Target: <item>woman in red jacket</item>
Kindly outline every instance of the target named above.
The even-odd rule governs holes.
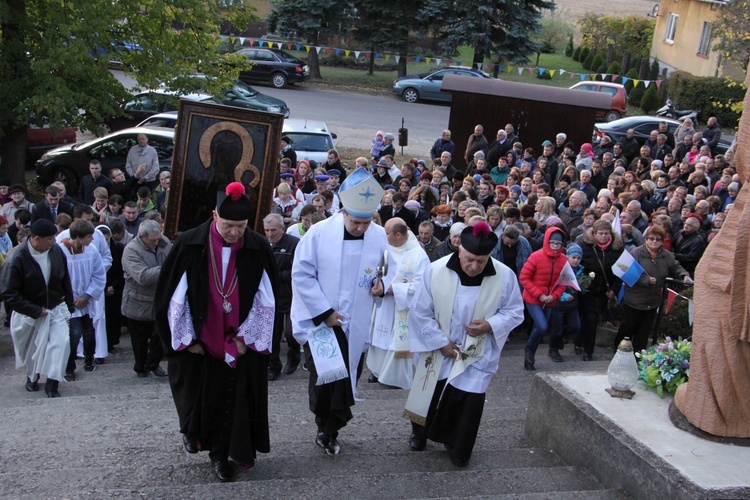
[[[549,318],[553,307],[565,291],[565,286],[558,283],[559,277],[567,260],[562,251],[565,235],[564,230],[552,225],[545,233],[542,249],[532,253],[521,271],[519,279],[523,290],[523,298],[526,308],[534,323],[524,354],[524,369],[529,370],[535,370],[535,353],[543,336],[547,332]]]

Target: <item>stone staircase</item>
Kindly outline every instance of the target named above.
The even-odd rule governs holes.
[[[6,327],[0,334],[0,496],[14,498],[144,497],[149,498],[431,498],[610,499],[629,498],[624,493],[602,487],[587,471],[566,465],[553,451],[533,447],[524,436],[524,423],[533,373],[522,370],[524,335],[513,335],[504,351],[500,370],[489,389],[478,440],[470,465],[463,470],[452,466],[442,446],[431,442],[422,454],[408,451],[409,422],[401,418],[406,392],[366,382],[367,372],[363,376],[358,393],[366,400],[354,408],[355,419],[340,433],[341,455],[329,458],[314,444],[315,424],[307,405],[307,372],[300,370],[269,384],[269,406],[272,452],[260,457],[254,470],[239,473],[234,483],[219,484],[211,473],[207,454],[189,455],[183,450],[170,390],[166,379],[138,379],[133,371],[129,337],[125,333],[115,352],[94,373],[84,373],[80,362],[77,382],[60,384],[60,399],[46,399],[44,392],[25,392],[23,372],[14,368],[12,343]],[[564,364],[554,364],[546,357],[546,346],[539,347],[537,369],[546,371],[606,370],[610,354],[603,348],[591,363],[574,360],[571,348],[563,350]]]

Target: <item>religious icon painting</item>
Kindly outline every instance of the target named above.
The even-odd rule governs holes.
[[[262,233],[263,228],[262,219],[270,212],[283,120],[281,115],[242,109],[214,104],[180,100],[177,125],[175,129],[175,145],[171,173],[170,200],[166,216],[165,233],[170,239],[184,231],[196,227],[210,218],[216,205],[217,193],[221,191],[231,182],[240,182],[245,186],[247,194],[256,209],[249,222],[249,226]]]

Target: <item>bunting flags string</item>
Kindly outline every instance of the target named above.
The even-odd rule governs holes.
[[[633,79],[622,75],[605,73],[580,73],[567,70],[562,68],[554,69],[533,66],[527,67],[507,65],[488,62],[476,64],[479,70],[483,68],[489,72],[494,71],[512,73],[515,68],[521,77],[526,71],[531,76],[540,76],[546,73],[551,77],[567,75],[573,80],[577,75],[580,81],[593,80],[619,82],[623,84],[630,82],[635,86],[642,84],[647,89],[653,82],[659,89],[662,83],[661,79],[651,80]],[[212,33],[211,38],[225,40],[244,46],[273,47],[299,51],[304,50],[309,53],[313,48],[319,55],[323,50],[326,55],[333,55],[347,57],[353,56],[357,60],[362,55],[369,59],[371,52],[338,48],[339,47],[303,45],[299,43],[279,42],[227,35],[220,35]],[[464,61],[458,60],[454,61],[450,58],[428,57],[419,55],[413,56],[406,56],[389,52],[374,51],[375,59],[383,59],[387,61],[393,59],[398,63],[403,57],[407,61],[424,62],[428,65],[434,65],[438,68],[442,65],[450,66],[454,63],[459,66],[463,65]],[[175,34],[180,35],[182,30],[175,30]]]

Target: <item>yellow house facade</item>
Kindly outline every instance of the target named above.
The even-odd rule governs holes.
[[[734,66],[722,67],[720,54],[712,49],[712,24],[728,0],[661,0],[656,18],[656,23],[650,56],[656,59],[671,72],[676,70],[685,71],[697,76],[711,77],[716,76],[734,76],[744,80],[744,75],[737,75]]]

